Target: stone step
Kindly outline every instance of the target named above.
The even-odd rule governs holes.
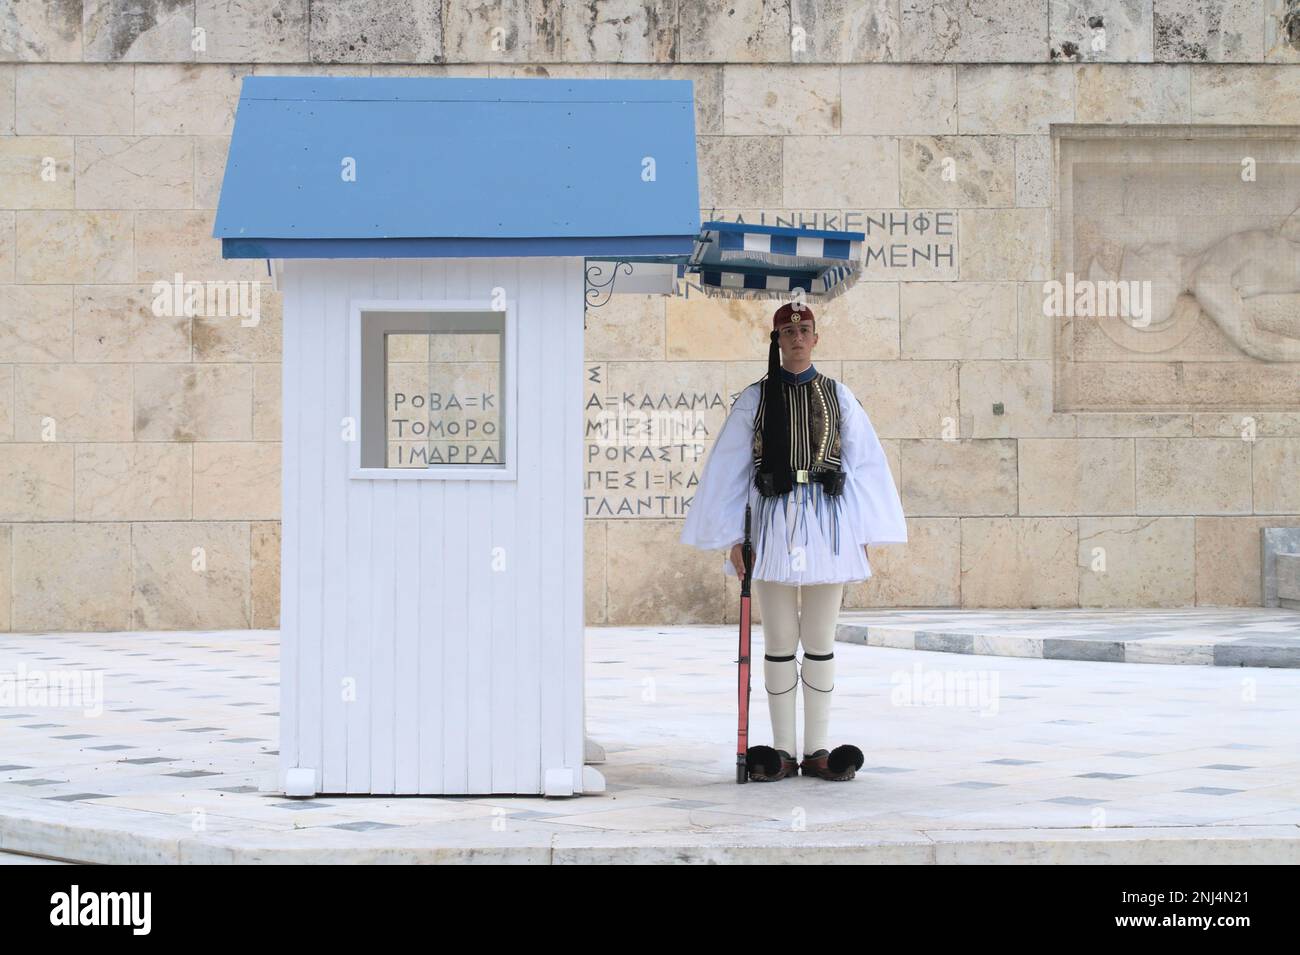
[[[1102,662],[1251,667],[1300,668],[1300,616],[1285,609],[1227,608],[1181,610],[1121,611],[1088,611],[1084,610],[852,611],[840,613],[836,640],[880,647],[966,654]]]
[[[1300,829],[1291,825],[1253,825],[983,829],[837,829],[833,831],[547,833],[523,831],[449,842],[434,835],[407,831],[351,832],[312,830],[213,833],[181,836],[146,825],[127,827],[28,816],[11,808],[0,810],[6,845],[55,849],[72,861],[97,864],[485,864],[1032,864],[1202,864],[1212,857],[1216,864],[1300,864]],[[14,855],[30,862],[51,861]]]

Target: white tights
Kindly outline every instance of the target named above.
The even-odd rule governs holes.
[[[753,579],[752,588],[759,605],[764,639],[764,673],[775,748],[797,757],[796,738],[795,687],[803,681],[805,706],[804,755],[809,756],[829,747],[827,742],[830,704],[834,681],[833,648],[836,624],[843,594],[843,583],[798,586]],[[804,650],[802,677],[796,668],[795,649],[801,642]]]

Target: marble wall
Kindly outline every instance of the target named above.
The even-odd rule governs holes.
[[[1300,423],[1294,358],[1260,353],[1196,322],[1171,354],[1124,361],[1129,342],[1043,314],[1043,283],[1060,274],[1059,229],[1068,212],[1082,246],[1104,254],[1153,226],[1125,218],[1160,197],[1111,169],[1073,179],[1090,199],[1061,207],[1061,139],[1076,127],[1274,127],[1285,142],[1300,126],[1300,0],[987,0],[978,4],[945,0],[520,0],[377,3],[372,0],[50,0],[9,0],[0,6],[0,630],[271,627],[278,621],[279,297],[264,285],[259,320],[158,314],[152,283],[176,276],[209,283],[264,281],[264,263],[223,261],[210,233],[240,82],[248,74],[420,75],[689,78],[695,82],[703,212],[869,231],[868,279],[821,311],[817,365],[861,395],[883,441],[909,517],[909,545],[872,548],[873,580],[849,588],[846,606],[1167,606],[1260,603],[1259,528],[1300,525]],[[769,306],[688,298],[618,297],[587,315],[588,370],[606,392],[731,396],[763,372]],[[739,592],[717,556],[679,546],[680,516],[664,505],[587,519],[587,618],[594,624],[731,621]],[[1297,196],[1296,159],[1286,156],[1268,167],[1253,198]],[[1081,355],[1120,373],[1078,381],[1058,363]],[[1270,199],[1259,214],[1284,242],[1296,238]],[[591,502],[626,499],[606,479],[588,477]],[[1257,325],[1284,335],[1286,309],[1256,316]],[[1192,180],[1215,215],[1214,172]],[[723,414],[713,402],[701,419],[713,429]]]

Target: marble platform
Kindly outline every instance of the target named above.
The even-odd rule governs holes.
[[[1106,662],[1184,664],[1238,667],[1300,667],[1300,612],[1281,608],[1198,608],[1147,610],[1047,609],[1041,610],[903,610],[842,612],[836,640],[880,647],[982,655]]]
[[[91,716],[76,708],[0,707],[0,852],[85,862],[517,862],[538,863],[633,862],[1092,863],[1300,863],[1300,670],[1147,665],[943,653],[839,643],[831,740],[859,744],[868,760],[856,779],[841,784],[801,777],[768,784],[734,782],[735,631],[732,627],[589,628],[587,674],[587,731],[606,751],[607,794],[556,800],[506,796],[326,796],[296,801],[269,791],[277,746],[277,633],[266,632],[5,635],[0,638],[0,672],[42,668],[104,671],[103,713]],[[761,673],[754,682],[752,741],[771,742]]]

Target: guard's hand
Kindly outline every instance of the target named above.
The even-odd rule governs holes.
[[[743,563],[742,544],[739,543],[734,545],[730,552],[730,558],[732,565],[735,569],[738,578],[743,580],[745,572]]]

